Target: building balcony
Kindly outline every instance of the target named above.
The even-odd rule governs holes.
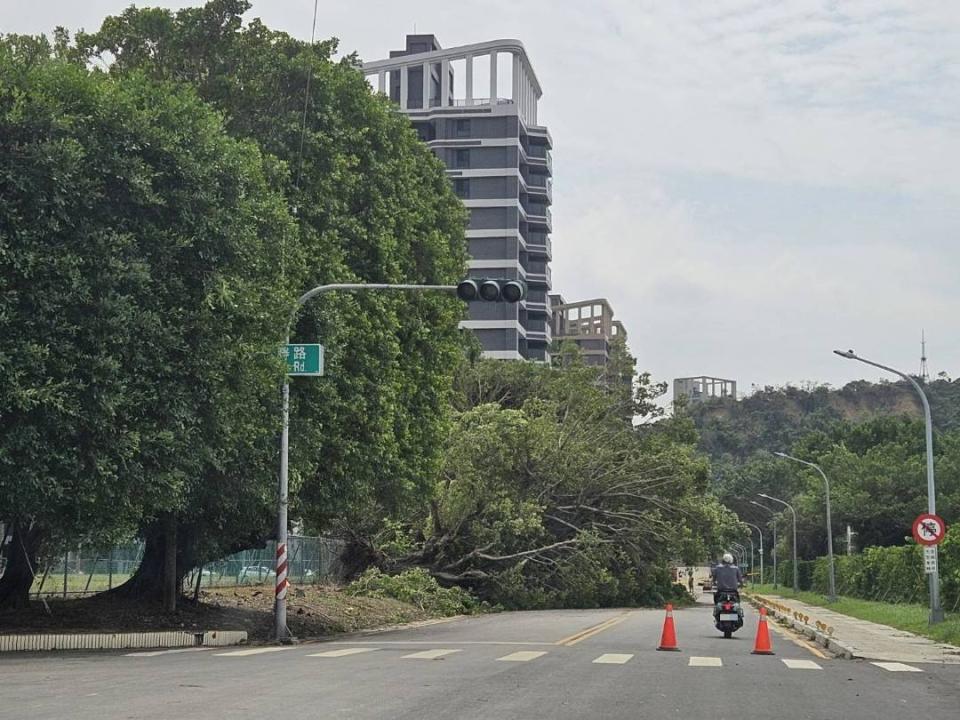
[[[529,285],[544,286],[548,288],[552,286],[552,272],[549,265],[545,267],[543,272],[535,272],[528,269],[526,272],[526,281]]]
[[[540,208],[531,207],[526,209],[526,218],[528,223],[542,225],[546,226],[548,232],[552,231],[552,214],[550,208],[546,207]]]
[[[525,240],[526,247],[528,254],[535,256],[545,256],[548,260],[552,258],[552,242],[549,236],[543,235],[541,236],[528,236]]]
[[[552,308],[548,302],[533,301],[528,298],[525,302],[527,307],[528,315],[542,315],[546,317],[549,323],[550,320],[553,316]]]

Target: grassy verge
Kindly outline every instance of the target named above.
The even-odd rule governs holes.
[[[825,596],[815,592],[803,591],[795,593],[792,589],[781,586],[775,589],[770,585],[761,585],[749,586],[749,592],[764,595],[778,595],[785,598],[793,598],[805,603],[822,607],[856,618],[883,624],[930,638],[937,641],[960,645],[960,613],[948,613],[946,622],[933,626],[928,625],[929,608],[925,605],[911,604],[895,604],[844,597],[839,597],[836,602],[830,603]]]

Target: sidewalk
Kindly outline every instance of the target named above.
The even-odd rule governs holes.
[[[773,616],[816,638],[819,643],[840,654],[848,657],[887,661],[921,663],[960,664],[960,647],[944,644],[892,627],[863,620],[832,611],[826,608],[771,594],[751,594],[750,598],[766,607]]]

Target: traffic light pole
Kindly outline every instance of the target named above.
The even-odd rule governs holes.
[[[282,425],[277,530],[275,601],[275,636],[279,642],[289,643],[294,641],[287,626],[287,589],[289,584],[287,580],[288,507],[289,469],[288,465],[289,451],[289,378],[285,373],[282,391]],[[348,283],[320,285],[300,296],[288,319],[286,332],[287,344],[299,311],[305,303],[319,295],[335,291],[429,291],[456,292],[458,286],[452,285],[380,284]]]

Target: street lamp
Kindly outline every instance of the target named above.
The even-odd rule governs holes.
[[[749,541],[750,545],[750,560],[749,573],[751,578],[751,582],[755,584],[755,580],[753,580],[753,569],[755,565],[755,547],[752,536],[752,532],[750,532],[747,537]]]
[[[746,564],[746,548],[741,544],[733,541],[732,545],[736,548],[737,552],[738,566],[742,567],[742,566]]]
[[[764,560],[763,537],[762,529],[757,525],[747,522],[744,523],[757,531],[759,536],[760,566],[760,584],[763,585],[764,575]]]
[[[822,477],[825,483],[826,497],[826,516],[828,551],[829,589],[828,600],[832,602],[836,600],[835,574],[834,564],[833,541],[830,496],[830,488],[829,481],[823,470],[817,464],[800,459],[782,452],[774,452],[776,456],[794,461],[812,468],[816,469]]]
[[[750,503],[767,511],[772,514],[772,521],[773,543],[772,551],[773,565],[773,586],[775,590],[778,586],[777,559],[777,538],[776,519],[777,513],[771,508],[750,499]]]
[[[779,503],[789,508],[792,514],[793,524],[793,545],[792,549],[793,577],[793,586],[794,592],[799,592],[798,579],[798,566],[797,543],[797,516],[795,510],[792,505],[783,500],[774,497],[764,493],[758,493],[760,497]]]
[[[927,498],[928,510],[929,514],[936,514],[936,500],[932,432],[932,421],[930,408],[928,400],[920,384],[912,377],[907,374],[893,368],[871,361],[859,356],[852,350],[842,351],[834,350],[835,354],[847,359],[853,359],[889,372],[899,376],[909,382],[920,396],[924,412],[925,428],[927,483]],[[938,569],[929,574],[930,613],[929,624],[936,624],[944,621],[944,612],[940,604],[940,585]],[[932,552],[935,559],[938,552],[937,546],[933,546]]]

